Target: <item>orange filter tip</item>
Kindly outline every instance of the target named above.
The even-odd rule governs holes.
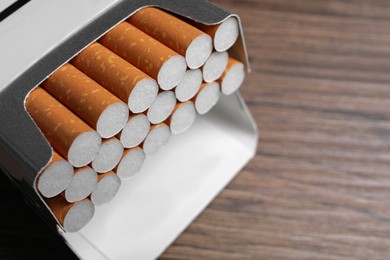
[[[87,165],[94,159],[98,152],[101,144],[101,139],[100,135],[43,89],[39,87],[37,87],[29,93],[25,103],[26,109],[43,134],[56,151],[67,160],[75,167],[82,167]]]
[[[93,80],[76,68],[70,64],[65,64],[50,76],[47,80],[42,83],[42,87],[54,97],[58,100],[97,131],[103,138],[108,138],[117,134],[124,126],[127,120],[129,113],[127,105]]]
[[[164,45],[127,22],[123,22],[116,26],[99,40],[100,43],[142,71],[150,76],[157,81],[161,89],[165,90],[169,90],[178,85],[184,76],[187,66],[184,57]]]
[[[205,33],[193,26],[172,15],[157,8],[151,7],[147,7],[132,15],[128,20],[131,23],[135,26],[183,56],[186,58],[187,65],[192,69],[200,68],[205,62],[213,50],[212,39],[209,35]]]
[[[37,182],[37,188],[40,193],[43,197],[50,198],[55,197],[65,190],[71,183],[74,172],[72,165],[61,157],[57,152],[53,151],[53,154],[50,162],[39,175]]]
[[[76,67],[123,101],[127,103],[129,108],[132,113],[140,113],[146,111],[155,99],[158,93],[159,87],[156,81],[142,71],[102,45],[96,42],[92,44],[85,49],[70,62]]]
[[[80,230],[90,222],[93,217],[95,212],[95,208],[93,204],[89,199],[85,199],[81,201],[74,203],[70,203],[65,200],[62,196],[58,196],[50,199],[46,199],[47,204],[58,221],[63,227],[65,231],[71,233],[76,232]]]
[[[210,35],[213,39],[214,49],[219,52],[223,52],[228,50],[234,45],[238,38],[240,33],[239,24],[237,18],[233,17],[230,17],[218,25],[210,25],[198,24],[198,28]]]
[[[229,60],[227,67],[224,72],[220,79],[218,80],[221,85],[221,89],[223,94],[228,95],[230,95],[237,91],[241,86],[244,81],[245,77],[245,69],[244,64],[230,57]]]

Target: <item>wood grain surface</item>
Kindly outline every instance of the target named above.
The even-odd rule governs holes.
[[[261,136],[256,157],[163,255],[161,259],[390,259],[390,1],[386,0],[214,0],[215,3],[241,16],[244,27],[253,70],[247,79],[242,92],[260,128]],[[24,204],[21,196],[5,177],[0,176],[0,259],[76,259],[55,234]]]
[[[245,84],[242,92],[259,126],[261,136],[256,157],[231,184],[164,254],[162,259],[385,259],[390,259],[390,0],[379,1],[352,0],[346,1],[318,0],[219,0],[213,2],[241,16],[253,69]]]

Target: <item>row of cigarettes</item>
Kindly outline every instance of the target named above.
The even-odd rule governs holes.
[[[78,231],[92,219],[95,205],[101,205],[110,201],[118,191],[122,180],[132,177],[140,170],[146,157],[155,154],[167,143],[171,135],[185,132],[195,121],[197,114],[204,115],[216,105],[222,93],[228,95],[234,93],[244,81],[244,65],[233,58],[227,52],[235,43],[239,34],[239,26],[236,18],[232,17],[215,26],[206,26],[198,24],[190,24],[157,8],[148,7],[139,11],[127,20],[119,24],[56,71],[28,95],[25,105],[27,110],[53,148],[53,155],[50,162],[37,178],[37,188],[56,218],[68,232]]]

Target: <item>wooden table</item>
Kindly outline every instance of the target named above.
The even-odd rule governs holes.
[[[390,0],[371,1],[359,0],[344,1],[326,0],[219,0],[214,2],[241,16],[252,64],[252,73],[247,79],[242,92],[259,126],[261,137],[256,157],[229,186],[165,253],[163,258],[244,259],[390,259]]]
[[[242,16],[253,72],[247,79],[242,92],[260,128],[261,136],[256,157],[229,186],[163,255],[161,259],[390,259],[390,0],[362,0],[337,1],[332,0],[214,0],[218,4]],[[33,212],[23,202],[21,196],[4,177],[0,177],[0,259],[30,259],[37,257],[44,259],[73,259],[73,255]]]

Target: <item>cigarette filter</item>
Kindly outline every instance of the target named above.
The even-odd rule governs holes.
[[[150,131],[143,144],[142,147],[144,151],[147,156],[150,156],[155,154],[163,148],[168,142],[170,140],[171,134],[170,128],[164,123],[163,123],[156,125],[152,126]]]
[[[74,114],[41,88],[39,87],[30,92],[25,104],[27,110],[34,121],[47,139],[54,148],[57,151],[75,167],[82,167],[88,164],[94,159],[98,152],[101,144],[101,138],[98,133],[80,119]]]
[[[179,134],[183,133],[189,129],[195,121],[197,115],[194,104],[191,100],[186,102],[177,104],[175,109],[172,115],[169,119],[168,121],[170,129],[173,134]]]
[[[203,67],[203,78],[205,82],[211,82],[215,81],[220,78],[223,73],[225,70],[228,64],[229,56],[227,52],[213,52]]]
[[[193,98],[199,90],[200,87],[203,82],[203,77],[202,72],[199,68],[194,70],[187,70],[182,80],[175,89],[175,93],[176,97],[180,102],[184,102],[189,100]]]
[[[130,116],[128,122],[122,131],[119,136],[121,142],[125,148],[133,148],[140,145],[145,139],[150,130],[151,125],[146,115],[142,114],[141,114]]]
[[[148,120],[153,124],[158,124],[166,120],[172,113],[175,107],[177,101],[176,100],[175,94],[171,91],[164,91],[159,94],[154,102],[149,109],[147,113]]]
[[[195,107],[197,111],[200,115],[203,115],[209,112],[218,102],[220,98],[221,93],[220,91],[220,87],[219,83],[215,82],[211,82],[213,83],[204,83],[201,87],[195,99]]]
[[[114,198],[118,191],[121,185],[121,181],[120,178],[113,172],[111,171],[103,174],[99,174],[98,178],[98,182],[95,189],[92,193],[90,197],[94,205],[99,206],[105,204],[109,202]]]
[[[76,170],[71,183],[66,189],[64,193],[65,200],[72,203],[85,199],[92,193],[96,186],[98,180],[98,176],[95,170],[87,166]]]
[[[139,147],[135,147],[135,148],[125,150],[124,154],[121,161],[116,169],[117,174],[122,180],[128,179],[132,177],[138,173],[142,167],[144,163],[145,158],[145,154],[143,150]]]
[[[81,201],[74,203],[70,203],[65,200],[62,196],[58,196],[50,199],[46,199],[46,202],[51,210],[63,227],[65,231],[70,232],[76,232],[83,228],[93,217],[95,210],[93,203],[89,199],[85,199]]]
[[[129,113],[127,105],[100,85],[70,64],[66,64],[51,75],[42,85],[45,90],[67,107],[96,130],[104,138],[109,138],[115,135],[121,131],[126,123]]]
[[[99,43],[95,42],[88,47],[72,60],[72,64],[82,71],[116,96],[128,104],[130,111],[134,113],[140,113],[146,111],[157,96],[159,88],[156,81],[134,66]]]
[[[233,17],[230,17],[224,21],[220,24],[209,26],[211,25],[198,24],[197,28],[198,27],[203,31],[209,34],[213,38],[213,42],[215,50],[219,52],[224,52],[231,48],[237,40],[239,36],[239,26],[237,18]]]
[[[180,54],[185,56],[188,67],[192,69],[196,69],[202,66],[210,55],[212,51],[212,40],[210,36],[206,34],[176,17],[156,8],[148,7],[137,12],[130,17],[128,21],[151,36]]]
[[[244,64],[240,62],[235,59],[230,57],[229,60],[227,67],[224,72],[220,79],[218,80],[221,86],[222,93],[226,95],[230,95],[232,94],[239,89],[243,82],[245,78]]]
[[[184,58],[175,52],[127,22],[122,22],[111,30],[99,40],[102,44],[156,80],[163,90],[170,90],[180,83],[185,73],[187,66]]]
[[[57,152],[53,151],[53,154],[51,160],[44,170],[39,176],[37,182],[37,187],[39,191],[44,197],[49,198],[55,197],[65,190],[71,183],[74,172],[72,165],[61,157]]]
[[[92,168],[98,173],[105,173],[110,171],[114,169],[117,165],[121,159],[124,151],[124,148],[122,144],[117,138],[113,137],[112,138],[103,140],[102,144],[97,155],[93,161],[92,162]]]

